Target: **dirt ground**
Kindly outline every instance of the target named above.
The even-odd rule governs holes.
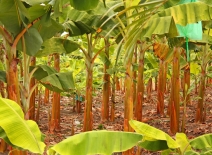
[[[70,136],[72,132],[72,120],[74,123],[74,131],[76,135],[81,132],[83,124],[83,119],[84,103],[82,103],[82,113],[73,112],[73,101],[71,97],[66,97],[62,96],[61,99],[61,127],[60,131],[57,131],[53,133],[49,133],[48,120],[48,112],[51,108],[51,104],[42,104],[40,108],[40,118],[38,123],[41,130],[46,136],[45,141],[46,145],[53,145],[57,143]],[[194,100],[197,94],[191,92],[191,104],[187,105],[186,124],[186,134],[189,139],[208,133],[212,133],[212,118],[211,120],[212,114],[212,93],[211,88],[207,87],[205,96],[206,110],[207,111],[206,118],[206,123],[195,123],[195,118],[197,101]],[[124,97],[124,93],[120,91],[116,91],[115,117],[115,121],[113,122],[108,121],[103,123],[100,118],[101,110],[100,112],[102,97],[101,92],[97,92],[93,99],[93,106],[92,110],[94,115],[93,130],[98,130],[103,129],[110,130],[123,131],[124,106],[123,101]],[[168,116],[159,116],[156,111],[157,103],[157,91],[152,91],[150,100],[145,99],[143,106],[143,121],[157,128],[162,130],[172,136],[169,129],[170,124]],[[165,99],[165,113],[166,111],[168,102],[169,94],[166,94]],[[155,155],[159,153],[152,153],[144,150],[143,154]],[[181,117],[182,115],[182,108],[181,110]]]

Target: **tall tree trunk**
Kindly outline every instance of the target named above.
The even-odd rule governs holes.
[[[180,71],[180,48],[178,47],[174,47],[173,67],[172,84],[171,93],[170,108],[171,106],[170,115],[170,128],[172,133],[174,134],[179,131],[179,113],[180,95],[180,83],[179,79]]]
[[[103,78],[104,82],[103,87],[102,105],[102,109],[101,109],[102,111],[101,116],[102,121],[109,120],[109,100],[110,84],[110,76],[107,72],[107,69],[109,69],[109,63],[106,62],[104,65],[104,74]],[[109,59],[109,39],[105,39],[105,54],[108,59]]]
[[[54,92],[53,93],[52,106],[51,121],[50,129],[51,131],[60,130],[60,93]],[[60,55],[58,54],[54,54],[54,67],[59,73],[60,69]]]

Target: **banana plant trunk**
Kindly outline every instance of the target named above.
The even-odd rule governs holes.
[[[121,89],[120,81],[119,77],[116,76],[115,79],[116,91],[120,91]]]
[[[126,65],[126,69],[125,86],[125,92],[124,109],[124,131],[128,132],[132,132],[133,130],[129,124],[129,120],[133,119],[133,102],[134,86],[133,77],[132,62],[132,58],[129,58],[129,59]]]
[[[144,42],[144,44],[140,46],[139,57],[138,63],[138,67],[137,84],[137,93],[136,91],[137,96],[137,100],[135,108],[135,116],[138,121],[142,121],[142,107],[143,103],[144,87],[144,79],[143,75],[144,69],[144,58],[145,52],[144,48],[146,48]]]
[[[204,101],[205,88],[206,78],[206,69],[208,62],[210,59],[209,53],[210,54],[208,50],[209,50],[208,44],[206,44],[204,48],[202,59],[201,70],[202,68],[201,73],[201,75],[199,88],[198,97],[199,97],[197,106],[196,115],[196,120],[194,121],[199,122],[201,123],[205,121],[204,115],[205,116],[203,113],[204,109],[203,105]]]
[[[50,92],[48,88],[45,88],[44,101],[45,104],[49,103],[49,100]],[[47,61],[48,66],[51,66],[52,56],[53,55],[49,55],[48,58],[48,63]]]
[[[180,95],[180,80],[179,82],[180,76],[180,48],[178,47],[174,47],[173,67],[172,72],[173,70],[172,77],[172,83],[171,92],[170,109],[170,129],[173,134],[174,134],[179,131],[179,113]]]
[[[53,91],[52,107],[51,117],[50,122],[51,120],[50,125],[50,130],[53,131],[60,130],[60,93],[54,92]],[[54,54],[54,67],[59,73],[60,69],[60,55],[58,54]]]
[[[109,97],[110,93],[109,95],[110,91],[110,76],[107,72],[107,69],[109,69],[109,65],[110,64],[106,63],[104,65],[104,74],[103,78],[104,82],[103,87],[102,106],[101,111],[102,109],[101,117],[103,118],[101,118],[104,123],[105,120],[109,120],[109,99],[110,95]],[[109,59],[109,40],[107,39],[105,39],[105,54],[108,59]]]
[[[158,91],[157,98],[158,96],[157,109],[157,113],[163,115],[164,115],[164,98],[166,83],[167,67],[167,63],[165,61],[161,60],[160,61],[159,77],[158,82]]]
[[[6,94],[5,96],[4,84],[1,80],[0,83],[0,89],[1,97],[4,98],[5,98]]]
[[[136,64],[137,62],[137,45],[134,52],[132,63],[133,61],[133,64]],[[136,81],[137,77],[137,71],[135,70],[133,70],[133,80]],[[133,96],[133,102],[135,107],[135,104],[137,101],[136,95],[137,97],[136,93],[134,93]],[[136,82],[133,82],[134,92],[138,92],[137,91]]]
[[[50,92],[48,88],[45,88],[44,98],[44,102],[45,104],[49,103],[49,96]]]
[[[29,119],[34,120],[35,120],[35,95],[36,97],[35,91],[33,91],[31,97],[30,97],[29,112],[30,110],[29,115]],[[35,78],[32,78],[30,82],[30,90],[32,90],[32,89],[35,85]],[[35,66],[36,64],[36,58],[35,57],[31,57],[31,66]]]
[[[184,70],[184,83],[183,94],[184,100],[186,97],[186,105],[190,104],[190,94],[187,93],[190,87],[190,61],[189,61],[187,56],[185,53],[186,57],[185,55],[187,61],[187,65]]]
[[[115,119],[115,94],[116,86],[115,88],[116,84],[116,75],[114,72],[112,80],[112,88],[111,103],[111,107],[110,114],[111,112],[110,119],[113,123]]]
[[[86,88],[85,103],[84,120],[83,127],[83,131],[91,131],[93,127],[93,122],[92,105],[92,92],[93,74],[93,64],[94,66],[93,59],[93,53],[92,38],[92,34],[88,34],[87,36],[88,44],[88,49],[86,59],[86,73],[87,71],[86,78]]]

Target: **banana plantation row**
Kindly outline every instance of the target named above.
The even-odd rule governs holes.
[[[74,0],[30,0],[0,0],[0,83],[1,103],[13,105],[14,100],[22,109],[25,120],[36,120],[36,91],[45,89],[45,102],[49,101],[49,91],[53,91],[51,115],[49,121],[52,130],[60,129],[60,93],[72,94],[76,95],[76,111],[81,112],[80,102],[82,101],[81,97],[85,94],[84,103],[85,101],[83,132],[92,130],[93,122],[92,104],[93,100],[93,89],[102,88],[101,121],[115,121],[115,91],[120,79],[124,79],[124,90],[125,94],[124,103],[124,132],[137,132],[138,125],[142,120],[142,105],[144,101],[144,95],[151,92],[153,82],[157,90],[157,113],[163,116],[167,114],[170,118],[170,129],[172,133],[185,132],[186,114],[186,106],[192,102],[190,95],[191,91],[196,91],[197,106],[196,104],[195,122],[204,122],[206,118],[206,110],[204,99],[206,84],[211,84],[211,47],[212,41],[210,29],[212,25],[211,19],[212,15],[212,2],[201,0],[133,0],[105,0],[101,1],[97,0],[78,1]],[[5,141],[14,146],[19,146],[10,140],[3,120],[0,124],[0,130],[8,136],[9,140],[0,135],[1,141],[1,152],[5,149]],[[136,144],[131,142],[125,149],[120,149],[125,155],[132,154],[133,149],[125,151]],[[168,108],[165,110],[164,97],[166,92],[170,93]],[[172,145],[167,142],[167,147],[173,149],[179,148],[177,143]],[[0,108],[0,114],[5,115],[0,118],[7,120],[5,110]],[[183,118],[180,118],[180,104],[183,104]],[[147,142],[141,146],[148,149]],[[182,124],[180,127],[180,119],[182,119]],[[135,117],[137,121],[131,121]],[[147,137],[154,137],[152,134]],[[146,84],[147,91],[144,90]],[[110,154],[114,151],[105,153]]]

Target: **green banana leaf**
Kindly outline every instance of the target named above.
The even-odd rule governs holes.
[[[14,148],[18,149],[19,150],[23,150],[23,148],[13,145],[8,138],[8,137],[4,130],[2,130],[4,129],[0,127],[0,138],[2,139],[8,144]]]
[[[42,57],[47,56],[54,53],[58,53],[60,54],[64,53],[68,54],[72,52],[77,50],[78,49],[80,45],[77,43],[73,41],[66,39],[65,39],[58,37],[54,37],[50,39],[49,39],[44,42],[42,46],[42,50],[38,51],[36,55],[36,57]]]
[[[16,146],[32,152],[42,154],[44,151],[45,145],[41,140],[42,138],[41,133],[37,125],[34,121],[30,120],[24,120],[24,115],[22,110],[20,106],[12,100],[0,98],[0,122],[0,126],[5,132],[9,140],[12,144]]]
[[[131,30],[131,34],[127,40],[125,44],[126,49],[127,52],[125,57],[127,61],[128,60],[133,51],[133,42],[134,44],[137,40],[138,39],[147,38],[151,38],[152,35],[166,35],[171,38],[178,36],[178,32],[174,21],[172,17],[171,16],[167,16],[165,17],[151,18],[143,27],[139,26],[143,24],[139,23],[141,24],[137,27],[135,27]]]
[[[169,148],[166,141],[164,140],[149,141],[145,140],[146,141],[143,141],[137,145],[140,146],[140,147],[150,151],[158,151],[165,150],[169,149]]]
[[[31,56],[35,56],[36,54],[39,50],[43,42],[43,41],[37,29],[33,28],[29,28],[31,29],[28,29],[27,33],[24,34],[24,42],[26,50],[26,54]],[[18,44],[17,49],[22,51],[22,40],[21,38]]]
[[[203,135],[193,139],[189,142],[192,148],[199,149],[201,150],[204,149],[208,148],[212,149],[212,134],[206,134],[204,135]]]
[[[18,16],[17,12],[19,12],[19,7],[15,5],[14,0],[1,0],[0,3],[0,15],[1,13],[0,18],[0,22],[4,25],[6,29],[16,36],[20,31],[21,30],[20,23],[22,21],[18,20],[20,19],[19,17],[21,16]]]
[[[5,84],[7,80],[6,79],[6,72],[5,71],[1,71],[0,69],[0,81],[5,82]]]
[[[75,88],[74,83],[72,72],[69,72],[59,73],[53,68],[46,65],[39,65],[41,66],[36,66],[37,68],[33,75],[35,78],[36,79],[41,82],[41,84],[48,88],[50,90],[57,92],[61,92],[68,91]],[[35,67],[31,67],[30,70],[31,70]]]
[[[149,21],[144,27],[143,31],[141,33],[141,37],[150,38],[153,34],[162,35],[166,34],[168,37],[172,38],[178,35],[178,32],[176,26],[172,17],[170,16],[165,16],[167,17],[155,18],[151,20],[149,20]]]
[[[188,3],[175,6],[172,7],[164,10],[160,12],[159,13],[154,15],[153,18],[160,17],[171,16],[174,18],[174,22],[177,24],[184,26],[185,26],[188,24],[195,23],[199,21],[207,21],[211,20],[212,14],[212,8],[210,7],[206,4],[202,2],[191,2],[193,3]]]
[[[138,144],[139,141],[141,141],[143,136],[140,134],[129,132],[108,131],[94,131],[81,133],[68,138],[50,148],[49,153],[50,155],[56,153],[64,155],[85,155],[89,154],[90,155],[97,154],[110,155],[114,152],[120,152],[125,151],[129,149]]]
[[[129,123],[130,125],[136,132],[144,135],[143,141],[148,141],[148,148],[154,144],[158,144],[159,146],[159,142],[162,142],[161,143],[160,145],[164,144],[162,148],[166,149],[170,148],[171,149],[175,149],[180,147],[179,144],[166,133],[162,131],[147,124],[134,120],[130,120]],[[146,143],[144,143],[145,145],[142,145],[142,142],[140,145],[141,147],[145,147],[146,146]],[[166,141],[166,143],[163,142]],[[168,146],[168,148],[165,147]],[[158,142],[155,141],[160,141]]]
[[[99,1],[100,0],[79,0],[81,1],[77,0],[70,0],[70,4],[73,5],[71,6],[78,10],[89,10],[93,9],[98,5]]]

